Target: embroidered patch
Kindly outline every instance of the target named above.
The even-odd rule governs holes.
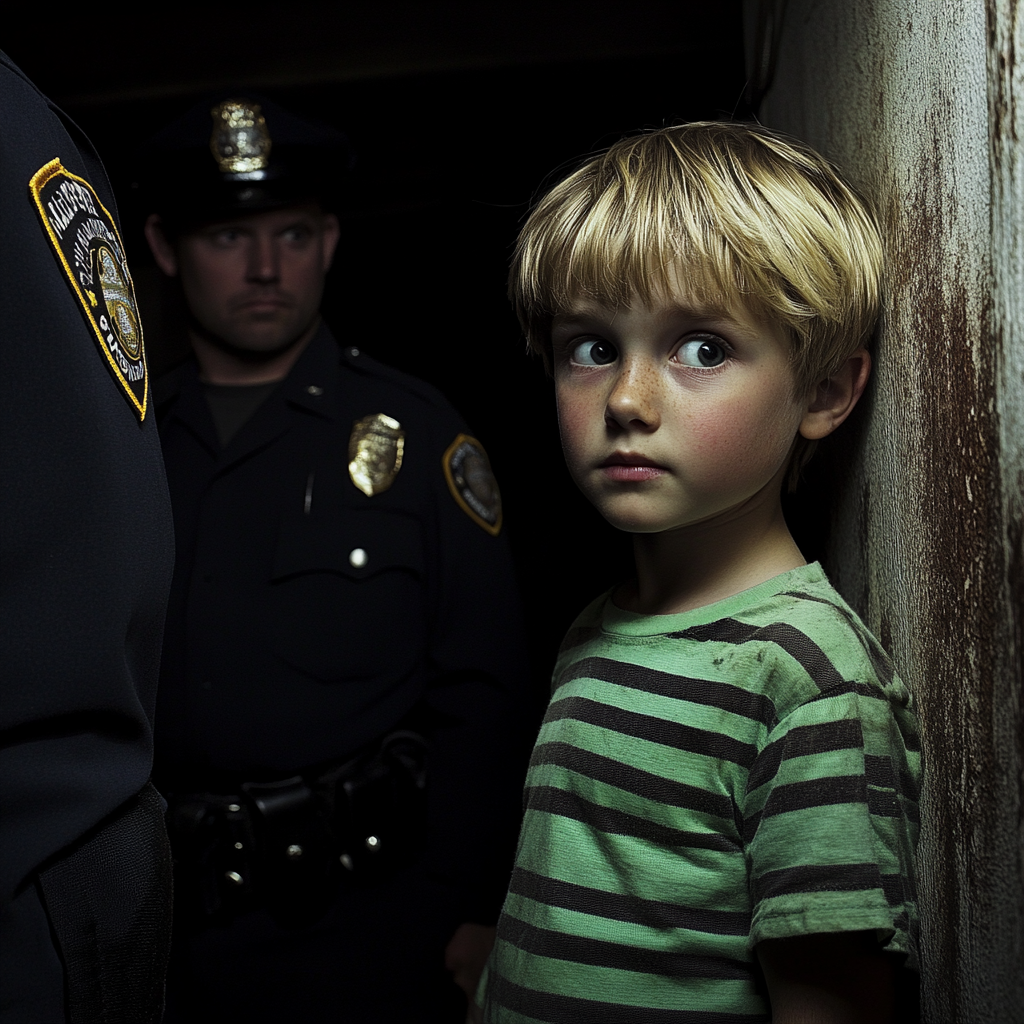
[[[348,444],[349,473],[354,485],[367,496],[371,497],[386,490],[391,486],[401,467],[404,450],[404,433],[398,421],[384,414],[379,413],[366,416],[354,423]]]
[[[140,421],[144,420],[148,405],[149,389],[142,331],[132,280],[129,273],[123,245],[114,220],[87,181],[67,171],[57,158],[42,167],[30,179],[29,188],[48,236],[115,380],[122,390]]]
[[[443,468],[450,491],[458,504],[471,519],[492,535],[498,535],[502,524],[502,508],[500,492],[486,453],[479,441],[465,434],[459,434],[448,448],[443,457]]]

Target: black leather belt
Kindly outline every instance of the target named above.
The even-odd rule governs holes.
[[[356,881],[380,878],[414,859],[426,843],[427,743],[419,733],[403,730],[391,733],[353,759],[308,776],[300,775],[273,782],[241,782],[232,793],[196,792],[169,795],[168,826],[174,855],[177,910],[184,919],[203,922],[227,917],[264,905],[284,924],[308,923],[324,915],[344,878]]]

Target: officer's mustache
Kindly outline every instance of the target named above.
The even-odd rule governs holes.
[[[295,299],[291,294],[275,286],[259,286],[248,290],[240,295],[233,297],[228,307],[235,311],[242,309],[248,305],[255,303],[270,301],[287,306],[295,306]]]

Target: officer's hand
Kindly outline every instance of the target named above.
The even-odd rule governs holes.
[[[468,1006],[466,1024],[480,1024],[481,1012],[475,1001],[476,989],[495,940],[497,928],[467,922],[460,925],[447,945],[445,952],[445,966],[453,975],[454,982],[466,993]]]

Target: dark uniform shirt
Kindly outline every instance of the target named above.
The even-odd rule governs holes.
[[[5,241],[0,287],[3,326],[0,350],[0,673],[3,679],[0,726],[0,1020],[62,1019],[61,971],[35,889],[43,866],[42,894],[70,981],[67,1002],[74,1013],[84,998],[104,1020],[145,1019],[138,1004],[124,1017],[117,1008],[116,980],[100,947],[135,914],[134,897],[148,889],[158,905],[169,897],[152,872],[166,844],[154,793],[141,811],[131,803],[150,777],[152,722],[164,610],[172,561],[170,513],[152,410],[141,419],[136,405],[146,390],[135,361],[130,385],[117,379],[94,327],[119,301],[123,312],[135,304],[125,281],[112,196],[100,161],[82,132],[0,54],[0,215]],[[82,259],[98,250],[116,278],[117,297],[75,262],[75,242]],[[159,920],[140,920],[114,940],[136,942],[140,956],[152,958],[151,938]],[[56,963],[56,1012],[46,1001]],[[83,971],[93,991],[85,995],[74,986]],[[64,200],[48,190],[62,183],[70,190]],[[140,887],[127,896],[118,886],[127,879]],[[129,967],[135,987],[153,985]],[[87,948],[72,945],[72,932],[87,939]],[[38,183],[38,204],[29,181]]]
[[[176,529],[177,561],[167,626],[157,724],[157,761],[160,782],[172,791],[235,786],[241,780],[274,780],[345,759],[405,721],[427,732],[431,744],[430,863],[457,886],[466,917],[485,918],[499,908],[511,850],[496,837],[513,832],[523,767],[515,756],[525,671],[520,642],[519,612],[505,537],[485,530],[463,510],[445,479],[444,455],[466,426],[437,391],[350,348],[341,349],[322,327],[288,376],[222,450],[195,365],[187,363],[158,409]],[[381,413],[398,421],[405,436],[402,465],[389,488],[368,498],[350,479],[348,445],[354,422]]]

